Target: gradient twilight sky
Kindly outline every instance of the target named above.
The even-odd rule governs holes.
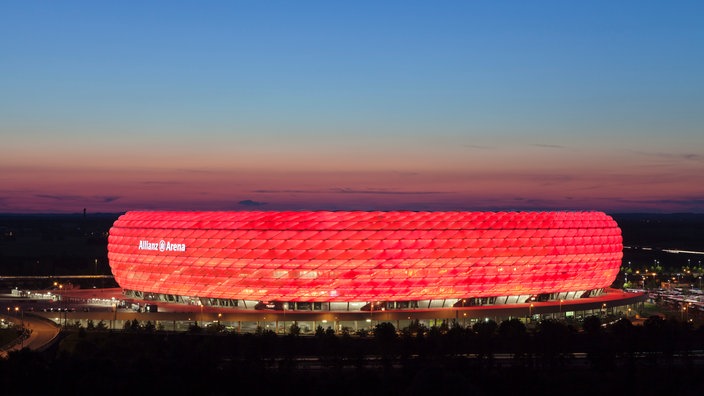
[[[552,210],[602,210],[608,212],[704,212],[704,1],[357,1],[353,2],[273,1],[118,1],[4,1],[0,2],[0,212],[118,212],[143,209],[213,210],[269,209]]]

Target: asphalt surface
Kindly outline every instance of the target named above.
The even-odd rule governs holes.
[[[9,352],[20,350],[25,347],[31,350],[40,351],[50,346],[59,334],[60,327],[51,321],[44,318],[28,314],[24,314],[20,316],[9,315],[3,315],[5,319],[19,325],[23,324],[26,331],[24,335],[19,337],[14,343],[5,346],[5,349],[0,350],[0,358],[5,358]]]

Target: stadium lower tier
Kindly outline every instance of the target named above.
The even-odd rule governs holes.
[[[339,333],[348,330],[372,329],[377,323],[390,322],[398,329],[410,326],[417,321],[428,327],[456,323],[465,327],[481,321],[492,320],[498,322],[515,318],[527,323],[535,324],[545,319],[572,320],[582,320],[590,316],[597,316],[609,321],[619,317],[635,319],[643,316],[644,302],[648,298],[644,292],[627,292],[606,287],[598,296],[585,297],[572,300],[554,300],[517,304],[489,304],[470,306],[454,306],[434,308],[391,308],[379,307],[373,310],[337,311],[319,310],[312,306],[307,309],[242,309],[230,306],[206,305],[210,302],[204,299],[202,306],[193,301],[189,304],[171,303],[155,300],[140,300],[123,295],[120,290],[108,292],[103,296],[104,310],[99,309],[101,289],[65,290],[58,295],[63,304],[89,300],[99,306],[86,310],[80,308],[59,314],[41,311],[33,313],[61,323],[72,323],[77,320],[103,321],[108,328],[122,329],[126,322],[137,320],[143,324],[149,322],[165,330],[186,331],[191,330],[194,324],[207,328],[224,326],[230,331],[245,333],[267,329],[283,334],[289,332],[292,324],[297,323],[304,334],[314,332],[319,326],[325,329],[329,327]],[[695,316],[701,314],[692,310],[688,315]]]
[[[313,302],[279,301],[245,300],[184,296],[150,293],[125,289],[123,293],[126,298],[135,299],[154,304],[163,303],[237,309],[240,310],[305,311],[324,312],[328,311],[341,312],[422,309],[433,309],[511,305],[553,301],[574,302],[583,299],[602,296],[605,289],[596,289],[588,291],[582,291],[535,295],[507,296],[455,299],[427,300],[354,302]]]

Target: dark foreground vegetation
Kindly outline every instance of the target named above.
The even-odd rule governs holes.
[[[653,316],[637,327],[625,318],[603,327],[598,317],[587,318],[580,329],[552,320],[545,320],[529,331],[519,320],[480,322],[471,328],[449,325],[430,328],[415,324],[398,332],[390,323],[381,323],[367,336],[340,335],[320,327],[315,336],[298,336],[294,325],[289,335],[279,336],[267,331],[244,335],[222,333],[216,328],[206,330],[195,327],[186,333],[163,332],[148,323],[133,323],[121,331],[109,332],[98,325],[63,332],[63,339],[51,349],[41,353],[27,350],[11,353],[7,360],[0,361],[0,379],[3,394],[171,394],[223,395],[232,394],[433,395],[493,395],[497,394],[588,395],[628,393],[638,395],[699,395],[704,389],[704,358],[701,354],[704,344],[704,330],[678,321]]]

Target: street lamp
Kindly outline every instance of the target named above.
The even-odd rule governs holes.
[[[112,329],[114,329],[116,324],[115,322],[116,322],[117,304],[117,302],[113,302],[113,320],[111,324]]]
[[[286,307],[288,306],[288,302],[284,302],[282,305],[283,315],[283,333],[286,334]]]
[[[199,300],[200,310],[200,322],[201,322],[200,326],[203,326],[203,305],[202,301]]]
[[[23,310],[18,306],[16,306],[15,309],[16,315],[19,311],[21,318],[21,326],[24,330],[23,312]]]
[[[25,332],[23,318],[23,311],[22,309],[21,311],[19,306],[16,306],[15,309],[15,315],[19,314],[18,313],[18,312],[21,313],[21,332],[22,332],[20,336],[21,345],[21,349],[25,348],[24,347],[24,340]]]
[[[370,307],[370,328],[374,327],[373,326],[373,316],[374,302],[371,302]]]
[[[534,305],[532,302],[529,306],[529,319],[532,323],[533,317],[532,311],[534,306]]]

